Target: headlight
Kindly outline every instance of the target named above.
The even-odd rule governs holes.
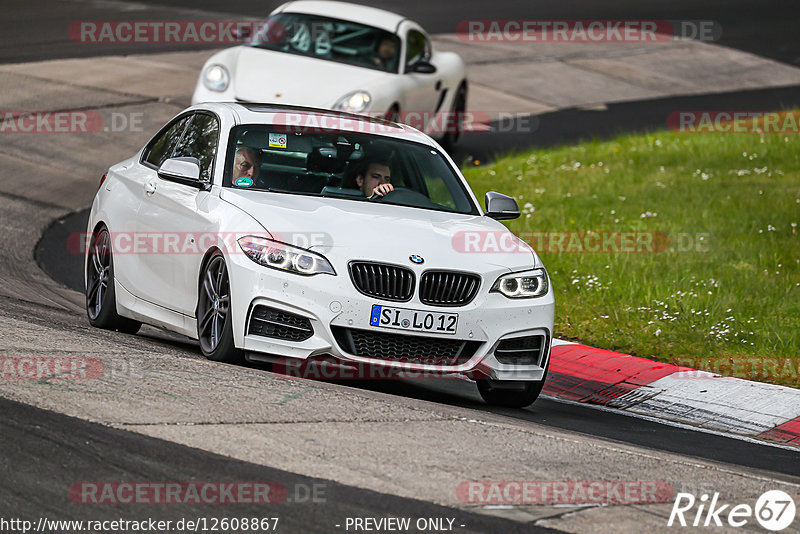
[[[548,291],[548,280],[547,275],[544,269],[537,269],[518,273],[512,273],[499,277],[490,291],[494,292],[498,292],[509,298],[530,298],[544,296]]]
[[[206,69],[203,74],[203,82],[206,87],[212,91],[221,92],[227,89],[230,81],[230,77],[228,71],[223,65],[213,64]]]
[[[346,95],[335,104],[334,109],[350,112],[356,112],[354,113],[362,112],[367,109],[371,101],[371,95],[365,91],[356,91]]]
[[[249,258],[260,265],[301,275],[329,274],[336,275],[335,271],[327,259],[323,256],[307,250],[270,239],[252,236],[246,236],[238,239],[238,244]]]

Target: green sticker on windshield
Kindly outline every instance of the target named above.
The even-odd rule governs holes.
[[[245,188],[250,187],[254,184],[253,180],[248,177],[244,176],[235,180],[234,185]]]

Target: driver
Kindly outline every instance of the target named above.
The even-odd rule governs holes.
[[[245,177],[250,178],[254,183],[257,179],[259,174],[261,162],[260,151],[250,147],[242,146],[236,150],[233,167],[233,173],[232,182],[235,183],[238,178]]]
[[[372,58],[375,65],[389,71],[393,70],[395,57],[397,53],[397,47],[394,39],[390,37],[385,37],[377,43],[376,50],[376,56]]]
[[[362,164],[355,178],[356,184],[366,197],[369,198],[375,195],[379,196],[383,196],[394,190],[391,180],[391,172],[390,168],[384,160],[367,158]]]

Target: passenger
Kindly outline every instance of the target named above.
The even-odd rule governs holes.
[[[236,180],[242,177],[246,177],[255,182],[257,179],[260,171],[261,159],[260,151],[250,147],[242,146],[236,150],[233,167],[232,183],[236,184]]]

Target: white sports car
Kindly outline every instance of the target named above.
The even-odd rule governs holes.
[[[555,302],[545,268],[535,252],[497,221],[520,216],[515,200],[499,193],[487,192],[485,212],[451,158],[430,137],[404,125],[344,112],[264,104],[206,103],[186,109],[167,124],[136,155],[109,168],[91,207],[85,268],[87,313],[92,326],[135,333],[144,322],[198,339],[202,354],[215,361],[312,361],[316,358],[333,358],[339,366],[463,375],[476,380],[484,400],[506,406],[527,406],[539,396],[548,365]]]
[[[430,39],[420,25],[399,15],[371,7],[332,1],[301,0],[284,4],[273,11],[267,21],[242,37],[248,44],[224,50],[209,58],[201,71],[192,99],[192,104],[214,101],[269,102],[325,108],[367,114],[403,121],[451,146],[458,141],[467,104],[467,81],[465,64],[456,53],[434,50]]]

